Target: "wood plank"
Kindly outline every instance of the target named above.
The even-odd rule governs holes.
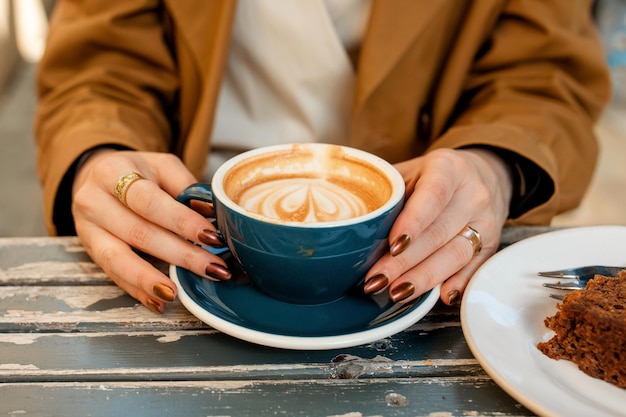
[[[92,286],[0,286],[0,332],[54,332],[63,331],[70,332],[83,331],[87,332],[108,330],[175,329],[184,329],[209,328],[192,315],[177,301],[168,305],[166,314],[159,315],[151,312],[117,286],[112,285]]]
[[[57,415],[187,415],[384,415],[533,415],[503,392],[485,373],[468,349],[460,326],[458,309],[438,304],[433,311],[406,331],[367,345],[327,351],[294,351],[268,348],[241,341],[211,329],[189,314],[179,302],[172,303],[163,316],[151,313],[113,284],[89,258],[76,237],[61,238],[20,238],[0,239],[0,396],[0,414]],[[527,237],[555,229],[544,227],[522,227],[503,229],[502,248]],[[168,266],[155,260],[157,267],[166,272]]]
[[[113,285],[99,267],[92,262],[77,237],[38,237],[30,238],[0,238],[0,285]],[[537,226],[509,227],[503,229],[501,247],[505,247],[524,238],[558,229],[549,227]],[[162,272],[167,273],[167,265],[155,259],[150,259]]]
[[[66,286],[0,286],[0,332],[33,331],[41,332],[60,331],[101,331],[133,329],[195,329],[208,327],[188,312],[179,301],[169,303],[164,314],[154,314],[127,294],[119,287],[111,285]],[[424,323],[459,322],[459,309],[438,304],[434,311],[422,320]]]
[[[0,238],[0,286],[6,285],[114,285],[104,272],[91,260],[77,237],[29,237],[25,238]],[[151,262],[164,273],[168,273],[169,265],[152,257],[146,255],[145,258]]]
[[[109,284],[113,285],[100,268],[91,261],[84,248],[76,237],[40,237],[35,238],[8,238],[0,239],[0,285],[44,285],[48,284],[61,285],[68,282],[77,285],[86,285],[90,284],[103,285]]]
[[[530,416],[535,415],[507,395],[487,377],[469,377],[359,380],[332,381],[316,380],[272,380],[170,382],[104,383],[88,384],[66,383],[30,384],[0,384],[0,414],[38,416],[60,415],[65,416],[178,416],[192,417],[219,416],[244,416],[259,417],[268,415],[305,416],[391,416]]]
[[[110,377],[118,380],[198,378],[219,379],[248,377],[252,373],[258,378],[269,378],[290,369],[304,378],[323,375],[339,379],[385,377],[392,375],[403,377],[430,375],[455,375],[484,373],[468,348],[458,324],[435,326],[417,324],[408,330],[376,342],[350,348],[320,351],[297,351],[269,348],[242,341],[213,330],[204,330],[92,333],[0,333],[0,382],[45,381],[66,381],[75,379],[85,381],[106,380]]]
[[[103,331],[115,329],[129,329],[134,326],[139,329],[189,329],[208,328],[191,315],[178,303],[169,304],[167,314],[161,316],[146,314],[147,310],[113,284],[99,268],[91,262],[76,236],[57,238],[12,238],[0,239],[0,331],[14,332],[19,331]],[[503,245],[533,235],[551,230],[544,227],[517,227],[503,229]],[[160,268],[168,268],[161,263]]]

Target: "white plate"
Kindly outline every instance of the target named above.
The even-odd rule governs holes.
[[[544,326],[544,319],[556,312],[557,301],[547,296],[552,291],[541,286],[544,281],[557,281],[536,276],[537,272],[594,264],[626,265],[626,226],[599,226],[567,229],[539,235],[516,243],[497,253],[477,271],[465,293],[461,309],[462,328],[470,349],[487,373],[506,391],[526,407],[539,415],[576,417],[626,416],[626,390],[587,375],[571,362],[563,360],[556,361],[542,354],[536,347],[537,343],[549,339],[554,333]]]

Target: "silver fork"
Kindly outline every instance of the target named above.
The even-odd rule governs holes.
[[[560,290],[571,290],[584,289],[588,281],[598,274],[606,276],[617,276],[620,271],[626,269],[626,267],[620,267],[597,265],[590,266],[587,266],[571,268],[561,270],[540,272],[537,275],[542,277],[573,280],[568,282],[543,283],[543,286],[548,288]],[[551,298],[562,299],[564,295],[558,294],[550,294]]]

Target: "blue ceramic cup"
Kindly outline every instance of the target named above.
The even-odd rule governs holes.
[[[403,178],[395,168],[383,159],[363,151],[343,146],[323,144],[291,144],[265,147],[245,152],[231,159],[219,167],[210,184],[198,183],[186,188],[177,199],[188,205],[193,199],[213,203],[217,225],[232,253],[253,282],[271,296],[282,301],[300,304],[317,304],[337,300],[361,285],[367,271],[388,249],[388,234],[393,223],[403,206],[405,189]]]

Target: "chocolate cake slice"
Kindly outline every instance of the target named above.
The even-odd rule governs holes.
[[[605,380],[622,388],[626,388],[626,271],[621,271],[616,278],[597,275],[589,282],[584,290],[576,290],[566,295],[561,303],[557,305],[558,310],[556,314],[545,319],[545,325],[556,333],[549,341],[538,343],[537,348],[549,357],[557,360],[564,359],[574,362],[584,372],[593,377]]]

